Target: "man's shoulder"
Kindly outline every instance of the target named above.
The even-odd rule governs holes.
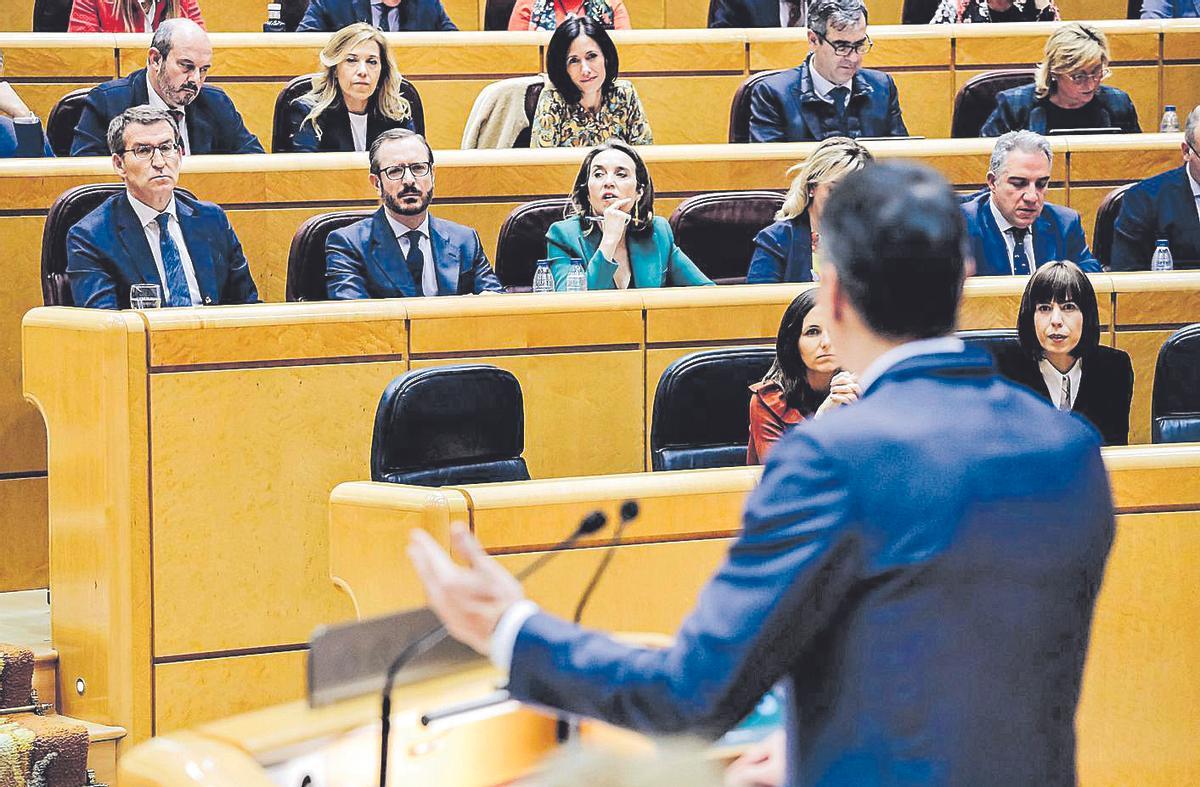
[[[193,218],[204,221],[215,221],[228,222],[226,212],[216,203],[189,196],[177,190],[175,197],[177,205],[181,206],[191,212]]]
[[[122,190],[108,198],[78,221],[69,231],[67,235],[84,236],[111,233],[116,229],[113,220],[117,212],[123,205],[128,206],[126,191]]]
[[[1037,100],[1035,94],[1036,86],[1031,83],[1002,91],[996,95],[996,100],[998,104],[1008,104],[1021,106],[1026,105],[1032,105]]]
[[[88,97],[94,101],[101,101],[105,103],[128,103],[132,94],[134,81],[140,78],[145,81],[146,69],[139,69],[126,76],[106,81],[96,86],[89,92]]]
[[[885,72],[873,69],[863,68],[856,74],[874,89],[879,89],[890,88],[894,81],[892,77]]]
[[[1186,182],[1186,175],[1183,167],[1177,167],[1154,175],[1136,183],[1127,191],[1124,199],[1128,200],[1130,196],[1145,196],[1151,198],[1157,197],[1162,190]]]
[[[225,110],[233,107],[233,102],[223,88],[206,83],[202,88],[194,103],[201,106],[206,106],[217,109]]]
[[[785,93],[793,88],[801,85],[805,77],[807,63],[798,66],[780,71],[764,78],[754,86],[755,92],[762,92]]]
[[[990,192],[984,191],[960,203],[960,207],[967,222],[968,228],[970,230],[974,229],[983,211],[988,209],[990,202]]]
[[[453,243],[464,245],[478,243],[477,231],[471,227],[429,214],[430,231],[440,233]]]
[[[1081,222],[1081,216],[1079,212],[1071,208],[1048,202],[1043,205],[1043,214],[1060,226],[1067,226],[1073,223]]]
[[[366,247],[374,229],[375,220],[383,220],[378,211],[357,221],[340,228],[329,233],[326,239],[359,248]]]

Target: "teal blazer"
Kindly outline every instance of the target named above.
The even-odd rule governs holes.
[[[627,233],[626,242],[632,273],[630,288],[657,288],[667,286],[713,285],[712,281],[706,277],[675,243],[670,226],[665,219],[655,216],[652,220],[651,232],[641,234]],[[547,253],[557,289],[563,289],[572,257],[585,260],[589,290],[614,289],[613,275],[617,269],[616,263],[605,258],[598,248],[603,233],[594,225],[585,235],[580,218],[574,217],[554,223],[547,232]]]

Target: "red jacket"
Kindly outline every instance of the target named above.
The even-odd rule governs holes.
[[[750,386],[752,393],[749,408],[749,440],[747,452],[747,465],[759,465],[765,460],[767,453],[777,440],[792,426],[804,420],[806,416],[798,410],[789,408],[780,385],[772,381],[763,381]]]
[[[68,32],[149,32],[144,30],[144,23],[138,25],[138,29],[131,31],[127,30],[118,5],[110,0],[73,0]],[[197,0],[180,0],[181,15],[204,27],[204,23]],[[167,3],[160,1],[156,13],[155,28],[163,20]]]

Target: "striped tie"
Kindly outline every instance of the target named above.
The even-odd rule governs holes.
[[[1062,384],[1058,408],[1063,411],[1071,411],[1071,385],[1069,376],[1062,376]]]
[[[178,247],[168,231],[170,213],[161,213],[155,218],[159,227],[160,243],[160,251],[165,278],[165,305],[169,307],[192,306],[191,296]]]

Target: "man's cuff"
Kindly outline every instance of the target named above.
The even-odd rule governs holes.
[[[539,611],[538,605],[526,598],[514,603],[503,613],[494,630],[490,639],[489,656],[493,664],[505,675],[509,673],[516,639],[522,626],[528,619]]]
[[[12,123],[27,124],[35,124],[41,122],[38,116],[34,114],[31,114],[26,116],[12,118]]]

